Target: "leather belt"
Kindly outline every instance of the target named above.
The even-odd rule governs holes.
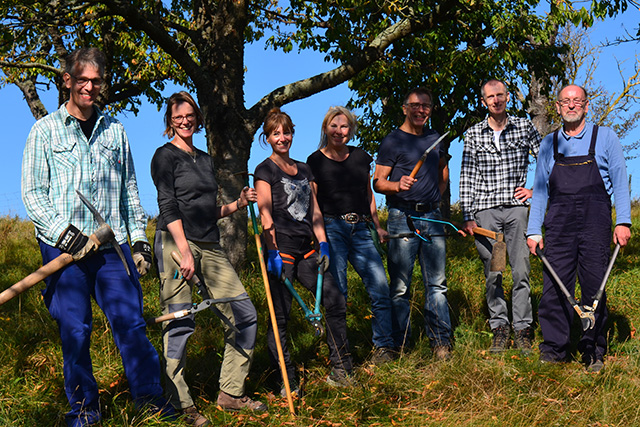
[[[367,222],[372,221],[371,215],[365,215],[354,213],[347,213],[340,215],[325,215],[326,217],[331,218],[335,218],[344,220],[347,224],[355,224],[361,222]]]
[[[429,202],[425,203],[417,202],[407,202],[395,203],[390,207],[404,210],[408,210],[418,212],[430,212],[440,207],[440,202],[438,201],[436,202]]]

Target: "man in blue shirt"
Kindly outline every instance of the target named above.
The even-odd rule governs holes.
[[[374,191],[385,194],[389,210],[388,223],[388,233],[395,234],[414,232],[408,225],[407,216],[416,217],[415,226],[425,238],[393,239],[389,242],[388,267],[390,278],[390,288],[392,303],[392,335],[396,349],[404,348],[410,336],[410,292],[413,267],[417,255],[421,266],[425,291],[425,310],[426,330],[436,359],[447,359],[450,355],[452,330],[447,299],[447,286],[445,273],[446,251],[443,224],[426,220],[442,218],[439,207],[441,196],[447,187],[449,174],[447,160],[441,144],[431,151],[414,178],[410,174],[423,153],[438,139],[439,135],[436,131],[425,127],[432,113],[432,96],[430,91],[417,87],[406,96],[403,105],[405,119],[400,128],[391,132],[381,143],[377,159],[373,182]]]
[[[142,292],[138,278],[150,268],[150,247],[145,235],[146,219],[140,203],[134,169],[128,141],[122,125],[116,120],[100,112],[94,105],[102,86],[106,59],[103,53],[91,47],[77,50],[66,58],[63,79],[71,98],[56,111],[36,122],[29,135],[24,152],[22,168],[22,197],[28,214],[34,225],[44,265],[63,253],[71,253],[76,261],[45,279],[44,302],[59,328],[64,364],[65,391],[72,410],[66,414],[67,426],[82,427],[98,423],[101,418],[97,384],[93,374],[89,349],[92,326],[91,296],[95,299],[110,323],[135,403],[139,406],[147,406],[153,412],[174,413],[162,397],[158,354],[146,336],[146,326],[143,316]],[[113,230],[117,241],[121,247],[133,276],[128,275],[115,249],[110,245],[97,246],[89,237],[99,227],[92,214],[76,195],[77,190],[86,196]],[[133,259],[127,239],[133,243],[134,252]]]
[[[563,120],[563,127],[542,140],[535,174],[533,195],[527,233],[527,243],[532,254],[536,254],[536,246],[543,248],[551,265],[571,294],[575,289],[576,273],[581,284],[582,304],[590,306],[605,274],[610,253],[611,235],[611,197],[613,193],[616,207],[616,223],[612,240],[624,247],[630,239],[630,200],[624,156],[619,140],[611,129],[587,123],[585,118],[589,105],[586,89],[576,85],[570,85],[559,90],[556,108]],[[558,362],[567,360],[573,309],[545,268],[543,275],[543,293],[539,307],[539,319],[544,341],[539,345],[541,361]],[[588,371],[597,372],[602,369],[607,346],[605,328],[607,318],[606,299],[604,294],[595,314],[595,327],[584,332],[578,346]],[[546,238],[542,239],[543,224]]]

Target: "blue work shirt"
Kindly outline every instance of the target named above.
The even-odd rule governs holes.
[[[88,235],[96,231],[98,224],[91,213],[75,193],[77,189],[91,202],[114,232],[118,244],[126,243],[129,235],[132,243],[141,240],[145,241],[146,217],[140,203],[133,162],[127,137],[122,125],[119,121],[96,110],[98,117],[90,138],[85,136],[77,119],[69,114],[65,103],[56,111],[37,121],[32,128],[27,140],[22,160],[22,197],[27,213],[34,224],[36,237],[49,245],[54,246],[62,233],[70,223]]]
[[[614,195],[616,211],[616,225],[623,224],[631,224],[630,194],[628,185],[626,165],[621,144],[616,134],[609,127],[599,127],[597,137],[595,152],[596,163],[600,174],[603,180],[605,188],[609,195]],[[549,177],[554,165],[553,132],[543,139],[538,156],[528,226],[527,235],[541,235],[549,194]],[[558,135],[558,152],[566,157],[588,155],[594,125],[587,122],[581,132],[575,136],[569,136],[561,129]]]

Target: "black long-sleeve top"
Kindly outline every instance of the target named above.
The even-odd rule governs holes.
[[[197,149],[195,159],[188,153],[168,142],[157,149],[151,161],[151,174],[158,193],[159,218],[157,228],[168,232],[166,225],[181,218],[186,238],[193,241],[206,242],[218,242],[220,237],[216,218],[218,185],[215,179],[213,160],[207,153]]]

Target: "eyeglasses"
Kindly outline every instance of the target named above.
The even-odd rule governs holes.
[[[565,107],[570,105],[572,103],[577,107],[581,107],[585,105],[589,101],[586,99],[571,99],[565,98],[567,99],[562,99],[557,101],[560,105]]]
[[[86,86],[90,81],[94,87],[100,87],[104,82],[103,78],[99,78],[89,79],[81,77],[79,78],[73,75],[69,74],[76,82],[78,86],[82,87]]]
[[[171,119],[174,124],[180,124],[184,122],[186,120],[190,122],[194,121],[196,116],[194,115],[196,114],[188,114],[184,116],[172,116]]]
[[[432,105],[427,103],[407,103],[409,104],[404,104],[412,110],[418,110],[421,108],[425,110],[428,110],[432,108]]]

